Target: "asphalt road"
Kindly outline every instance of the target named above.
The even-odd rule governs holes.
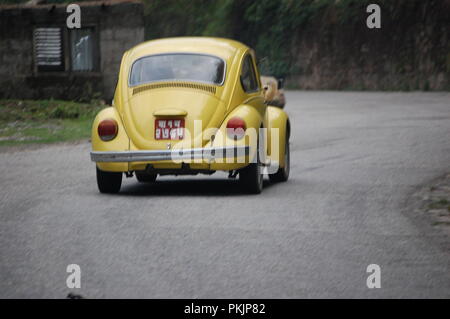
[[[267,184],[261,195],[242,195],[234,180],[227,180],[225,173],[202,177],[162,178],[153,186],[138,184],[135,179],[127,179],[119,196],[98,194],[95,178],[95,167],[89,158],[90,146],[87,142],[49,146],[38,149],[0,150],[0,297],[65,298],[70,291],[91,298],[213,298],[408,297],[450,297],[450,247],[448,238],[434,230],[430,220],[414,212],[408,201],[410,195],[420,186],[450,170],[450,93],[385,93],[287,92],[287,109],[292,121],[292,165],[290,181],[282,184]],[[381,289],[367,289],[366,266],[377,263],[381,268]],[[81,268],[81,289],[66,288],[67,264],[78,264]]]

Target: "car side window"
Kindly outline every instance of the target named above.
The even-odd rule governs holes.
[[[247,55],[244,60],[241,72],[241,83],[243,88],[245,92],[254,92],[258,90],[258,82],[256,78],[256,74],[251,56]]]

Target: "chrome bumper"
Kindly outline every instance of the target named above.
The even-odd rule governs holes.
[[[173,160],[176,161],[191,159],[207,159],[211,160],[242,157],[248,155],[250,147],[248,146],[239,146],[235,147],[231,146],[232,147],[212,148],[177,149],[173,150],[155,150],[123,151],[91,151],[91,160],[95,162],[136,162],[159,161]]]

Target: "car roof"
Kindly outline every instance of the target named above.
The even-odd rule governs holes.
[[[204,37],[176,37],[172,38],[165,38],[144,42],[130,49],[128,53],[129,58],[133,61],[143,56],[166,53],[198,53],[214,55],[230,62],[237,53],[249,49],[246,45],[234,40],[222,38]]]

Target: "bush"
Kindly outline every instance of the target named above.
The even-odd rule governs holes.
[[[60,105],[55,108],[50,112],[49,116],[50,118],[59,119],[71,119],[78,118],[80,114],[78,107],[70,107]]]
[[[262,73],[282,77],[289,76],[293,71],[294,58],[290,49],[295,45],[295,36],[297,31],[311,20],[324,14],[331,7],[336,7],[341,12],[346,12],[340,17],[344,20],[355,13],[346,10],[353,7],[357,1],[364,2],[369,0],[342,0],[338,2],[327,0],[253,0],[249,1],[235,0],[193,0],[189,1],[181,0],[144,0],[145,12],[146,39],[175,36],[211,36],[231,38],[242,42],[255,49],[259,58],[264,58],[267,62],[262,69]]]

